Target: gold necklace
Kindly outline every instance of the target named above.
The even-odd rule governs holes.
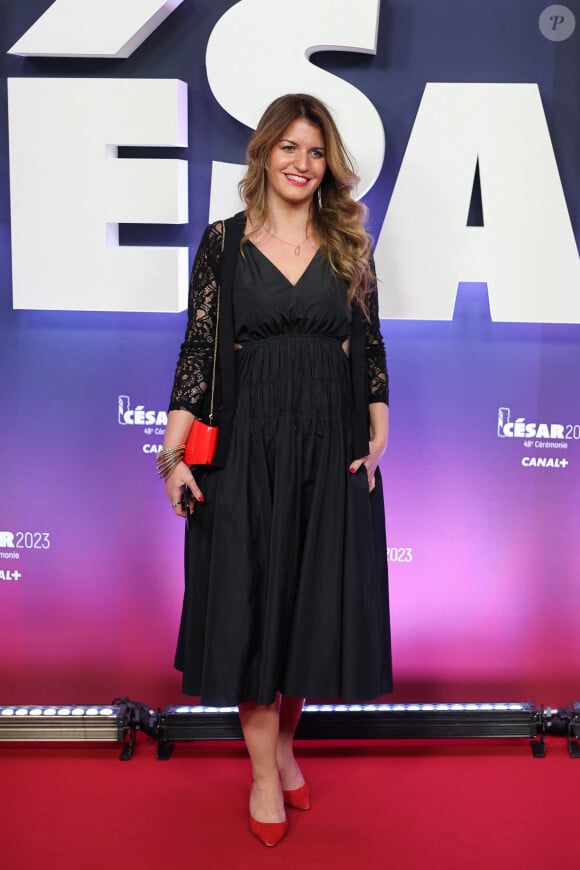
[[[265,226],[264,228],[269,235],[274,238],[281,242],[294,248],[294,252],[295,256],[299,256],[301,252],[301,247],[304,243],[309,241],[308,233],[306,233],[306,236],[301,243],[296,244],[292,242],[289,242],[279,237],[273,233]]]

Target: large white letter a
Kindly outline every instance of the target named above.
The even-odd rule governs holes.
[[[487,282],[493,321],[580,323],[580,263],[537,85],[531,84],[427,84],[377,246],[377,272],[382,278],[381,314],[386,317],[437,320],[452,319],[458,282]],[[466,226],[475,167],[479,159],[484,219],[484,227]]]

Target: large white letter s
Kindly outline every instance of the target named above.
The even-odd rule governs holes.
[[[355,159],[360,177],[358,196],[364,195],[372,186],[380,171],[384,155],[384,129],[378,113],[367,97],[352,85],[310,63],[309,58],[314,52],[327,50],[376,54],[380,0],[294,0],[291,7],[292,26],[286,26],[279,4],[270,0],[241,0],[227,11],[215,26],[208,42],[206,59],[209,84],[216,99],[227,112],[253,129],[267,105],[276,97],[289,92],[310,93],[322,99],[331,109],[347,146]],[[236,165],[215,163],[213,172],[210,219],[216,219],[239,208],[235,185],[244,169]]]

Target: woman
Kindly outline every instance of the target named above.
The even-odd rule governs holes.
[[[295,759],[292,742],[305,697],[366,701],[391,690],[390,654],[383,505],[378,463],[386,447],[388,432],[388,384],[369,239],[362,225],[366,210],[350,196],[357,179],[328,108],[312,96],[296,94],[280,97],[267,108],[249,145],[247,174],[239,187],[246,204],[245,212],[206,228],[191,275],[188,327],[177,367],[163,451],[157,458],[171,506],[179,516],[190,515],[186,543],[186,588],[175,667],[183,671],[183,691],[213,705],[237,705],[252,766],[249,827],[267,845],[275,845],[288,830],[284,805],[308,810],[311,792]],[[219,335],[214,386],[221,427],[213,467],[189,467],[183,463],[183,450],[194,416],[206,417],[211,402],[216,321]]]

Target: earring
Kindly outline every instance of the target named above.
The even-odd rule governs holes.
[[[322,198],[321,189],[320,185],[317,189],[317,195],[318,207],[321,212],[323,207],[322,202]]]

